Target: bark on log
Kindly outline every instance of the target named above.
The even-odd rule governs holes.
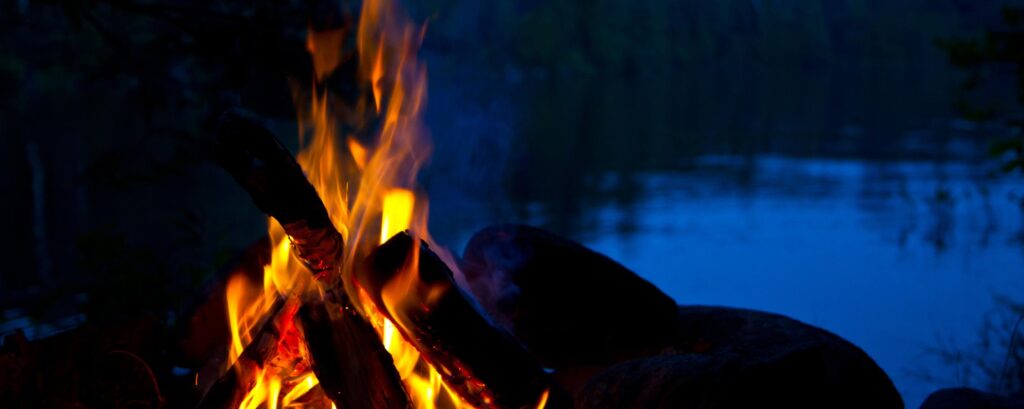
[[[355,274],[356,284],[367,291],[378,308],[394,322],[399,330],[437,369],[448,385],[456,390],[469,403],[479,407],[521,408],[535,406],[545,390],[550,390],[549,407],[558,407],[569,402],[560,389],[554,388],[548,376],[533,357],[510,335],[494,326],[469,297],[457,287],[450,269],[430,248],[404,231],[393,237],[373,252]],[[402,272],[418,254],[418,270],[409,288],[402,289],[402,299],[390,308],[384,302],[385,288],[403,279]]]
[[[375,409],[410,408],[409,400],[391,357],[376,337],[371,338],[360,335],[374,331],[355,309],[332,303],[315,301],[306,303],[298,312],[299,325],[311,356],[314,371],[328,397],[341,409]]]
[[[215,146],[216,159],[250,195],[254,203],[263,211],[280,222],[291,239],[299,257],[319,279],[330,276],[343,252],[343,239],[330,220],[326,209],[315,189],[306,178],[301,168],[290,153],[269,130],[262,126],[253,114],[237,108],[229,110],[221,115]]]
[[[278,299],[271,308],[266,321],[254,336],[252,341],[243,351],[227,371],[211,386],[197,406],[197,409],[216,409],[237,408],[244,397],[245,393],[253,387],[260,368],[274,350],[280,338],[277,321],[285,303],[283,299]]]

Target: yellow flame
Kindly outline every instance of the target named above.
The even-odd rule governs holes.
[[[370,318],[373,323],[381,326],[382,337],[386,349],[392,356],[397,370],[413,402],[414,407],[418,409],[453,408],[473,408],[464,401],[457,393],[446,386],[437,370],[422,360],[419,351],[401,336],[390,320],[377,313],[370,313]]]
[[[347,287],[355,260],[361,260],[369,249],[408,228],[440,251],[431,241],[427,228],[427,201],[415,196],[416,174],[432,150],[420,118],[426,99],[426,69],[415,57],[426,29],[410,23],[391,0],[365,0],[361,7],[356,42],[360,79],[372,94],[373,104],[340,105],[321,85],[344,59],[344,30],[316,31],[311,28],[307,34],[307,49],[311,53],[316,83],[307,99],[299,97],[299,137],[302,148],[295,157],[326,206],[331,221],[345,239],[345,252],[338,273]],[[232,335],[229,357],[233,362],[251,341],[251,332],[266,316],[271,305],[280,297],[300,299],[318,294],[320,290],[311,274],[292,255],[291,242],[278,222],[270,219],[271,261],[265,268],[262,288],[241,278],[232,280],[227,288],[228,312]],[[442,377],[399,332],[396,324],[383,316],[364,293],[358,293],[356,306],[378,332],[416,408],[466,408],[471,407],[442,382]],[[303,352],[283,347],[291,341],[285,335],[270,361],[275,363],[259,369],[254,387],[246,393],[241,408],[293,406],[319,384]],[[392,303],[402,302],[396,291],[413,284],[418,269],[414,263],[385,289]],[[340,142],[336,132],[338,117],[355,128],[355,134]],[[376,115],[378,121],[351,120]],[[325,399],[317,407],[335,406]]]
[[[381,229],[380,243],[382,244],[396,234],[409,228],[413,214],[413,210],[415,199],[413,192],[405,189],[393,189],[388,191],[383,200],[383,211]]]
[[[315,375],[311,371],[301,378],[284,397],[282,400],[282,406],[287,407],[295,401],[303,396],[315,387],[319,382]]]
[[[229,363],[233,363],[241,354],[244,348],[251,340],[251,332],[262,318],[265,305],[260,289],[243,276],[237,275],[229,279],[226,292],[228,313],[231,336],[231,344],[229,350]]]
[[[259,405],[266,401],[269,389],[266,385],[266,369],[261,369],[255,385],[247,394],[243,399],[238,409],[255,409],[259,407]]]
[[[277,405],[280,394],[281,388],[281,378],[276,376],[269,378],[268,384],[269,383],[267,395],[267,409],[277,409]]]
[[[545,390],[542,394],[538,403],[535,408],[538,409],[544,409],[546,406],[549,396],[549,394],[550,390]]]

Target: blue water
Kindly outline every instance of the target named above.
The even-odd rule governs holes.
[[[632,268],[681,303],[735,306],[781,313],[834,332],[864,349],[889,373],[910,408],[917,408],[929,392],[941,387],[985,382],[981,379],[964,379],[963,370],[928,351],[938,348],[975,348],[983,321],[999,307],[994,297],[1003,296],[1017,302],[1024,301],[1024,226],[1021,204],[1024,180],[992,176],[984,167],[970,163],[886,162],[760,156],[752,158],[704,157],[693,171],[674,173],[604,174],[597,177],[595,189],[613,191],[622,184],[634,185],[629,201],[597,200],[582,205],[575,238]],[[528,205],[531,223],[548,226],[560,214],[541,202]]]

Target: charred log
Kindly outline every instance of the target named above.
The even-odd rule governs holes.
[[[327,302],[308,302],[298,311],[299,325],[311,357],[313,369],[327,395],[339,408],[345,409],[410,408],[409,399],[393,363],[391,355],[384,349],[372,328],[353,308]]]
[[[255,116],[241,109],[230,109],[220,117],[215,149],[216,159],[250,195],[254,203],[264,212],[279,221],[291,239],[299,257],[316,276],[323,278],[333,271],[343,251],[343,239],[330,220],[327,211],[316,190],[309,182],[293,156]]]
[[[269,357],[280,339],[278,329],[280,313],[284,308],[285,303],[283,299],[278,299],[271,308],[266,321],[254,336],[251,343],[246,347],[235,362],[228,369],[208,390],[198,405],[196,409],[221,409],[238,407],[247,391],[251,389],[257,381],[256,377],[260,373],[259,369]]]
[[[544,392],[551,391],[547,407],[557,407],[569,401],[552,383],[537,361],[510,335],[494,326],[480,311],[470,297],[457,287],[451,269],[425,244],[404,232],[390,239],[371,254],[355,274],[356,284],[368,292],[378,308],[394,322],[399,330],[437,369],[446,382],[471,404],[480,407],[522,408],[535,406]],[[395,285],[399,287],[400,299],[392,299],[390,309],[383,299],[396,296]],[[411,262],[419,265],[417,271],[406,271]]]
[[[301,308],[298,317],[316,372],[325,392],[341,408],[408,408],[408,399],[389,355],[384,349],[376,332],[354,308],[345,293],[333,282],[337,265],[343,254],[343,239],[330,220],[325,207],[314,187],[309,183],[295,159],[270,131],[260,124],[258,119],[244,110],[232,109],[221,116],[216,144],[216,156],[218,161],[250,195],[257,206],[270,216],[278,220],[289,236],[299,258],[322,283],[332,303],[311,302]]]

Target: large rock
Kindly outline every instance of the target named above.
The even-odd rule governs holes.
[[[1024,409],[1024,397],[1008,397],[980,391],[975,389],[967,388],[947,388],[931,393],[919,409]]]
[[[556,369],[556,378],[575,394],[577,408],[745,408],[768,407],[801,408],[903,408],[902,400],[889,378],[864,351],[833,334],[780,315],[725,307],[677,306],[673,300],[623,266],[576,243],[536,228],[505,224],[482,230],[469,241],[461,265],[471,289],[491,315],[510,329],[546,366]]]
[[[473,293],[492,316],[509,330],[535,354],[546,367],[558,369],[608,364],[623,359],[646,355],[669,345],[673,332],[671,324],[676,316],[676,302],[651,284],[616,262],[577,243],[536,228],[518,225],[498,225],[479,231],[467,244],[461,266]]]
[[[720,307],[686,306],[679,308],[674,351],[614,365],[593,376],[577,396],[577,406],[585,408],[622,408],[627,407],[709,409],[769,407],[798,408],[903,408],[902,399],[886,374],[862,350],[829,332],[780,315],[748,310]]]

